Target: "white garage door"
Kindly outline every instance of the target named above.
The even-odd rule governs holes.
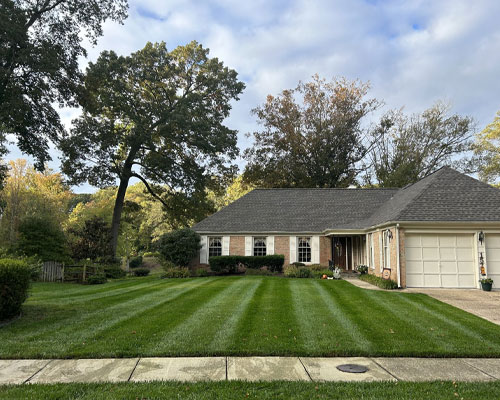
[[[488,277],[492,278],[494,282],[493,284],[493,288],[500,288],[500,234],[485,234],[486,256],[486,264]]]
[[[473,246],[473,234],[407,234],[405,238],[406,264],[406,287],[434,287],[457,288],[469,288],[476,287]]]

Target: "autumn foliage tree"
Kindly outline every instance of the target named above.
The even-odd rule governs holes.
[[[374,98],[366,99],[370,85],[357,81],[349,81],[343,78],[327,81],[315,75],[311,81],[304,83],[300,82],[295,89],[285,90],[277,96],[268,96],[266,102],[252,111],[263,128],[253,133],[254,145],[243,153],[248,163],[244,172],[245,181],[263,187],[342,187],[353,183],[358,172],[358,164],[372,147],[375,140],[370,130],[363,125],[364,118],[382,104]]]
[[[477,136],[474,145],[474,152],[479,162],[480,167],[479,172],[480,177],[485,181],[494,182],[500,178],[500,111],[499,111],[492,122],[485,127]]]
[[[116,254],[120,223],[127,188],[131,178],[140,180],[152,196],[163,204],[164,210],[183,222],[199,214],[200,219],[206,206],[206,189],[216,186],[234,174],[235,168],[230,164],[237,154],[237,134],[222,123],[231,110],[231,101],[237,99],[245,86],[237,78],[237,72],[226,67],[216,58],[208,58],[208,50],[193,42],[169,52],[164,43],[149,43],[141,50],[123,58],[112,51],[103,52],[95,63],[90,63],[86,71],[85,84],[86,91],[82,116],[74,122],[73,130],[59,144],[64,154],[62,168],[74,185],[87,181],[94,186],[103,187],[119,182],[112,218],[112,255]]]

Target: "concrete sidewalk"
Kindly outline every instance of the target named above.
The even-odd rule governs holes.
[[[300,381],[421,381],[443,380],[466,381],[485,381],[500,380],[500,359],[477,359],[467,358],[457,359],[407,358],[377,358],[355,357],[348,358],[278,357],[180,357],[176,358],[93,359],[63,360],[0,360],[0,384],[49,383],[88,382],[134,382],[168,380],[181,381],[213,381],[236,380],[259,381],[287,380]],[[348,373],[339,371],[336,367],[342,364],[356,364],[366,366],[369,370],[364,373]]]

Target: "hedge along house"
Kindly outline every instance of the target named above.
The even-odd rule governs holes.
[[[444,167],[418,182],[401,189],[256,189],[209,217],[194,225],[193,229],[202,236],[202,246],[197,263],[207,265],[209,257],[220,255],[258,255],[281,254],[285,255],[285,265],[294,262],[328,265],[330,260],[337,266],[351,271],[359,265],[368,265],[369,273],[393,279],[402,287],[478,288],[481,277],[491,277],[494,281],[494,287],[500,288],[500,190],[454,170],[448,167]]]

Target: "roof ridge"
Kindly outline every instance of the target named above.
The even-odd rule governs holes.
[[[374,190],[378,191],[387,190],[400,190],[401,188],[394,187],[386,188],[332,188],[305,188],[299,187],[301,188],[255,188],[251,191],[258,190],[266,191],[273,190],[326,190],[351,190],[349,191],[356,190]]]

